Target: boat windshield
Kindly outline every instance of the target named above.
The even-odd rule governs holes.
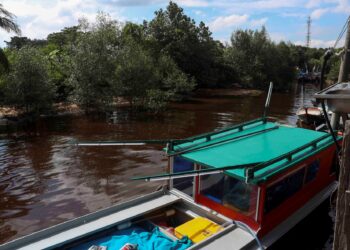
[[[193,188],[194,178],[192,177],[187,177],[183,178],[173,179],[173,187],[192,197],[193,197]],[[181,172],[194,170],[194,163],[180,157],[174,157],[173,166],[173,173],[176,173]]]
[[[257,206],[258,187],[256,185],[246,184],[245,182],[223,174],[215,174],[209,175],[201,176],[200,181],[200,194],[223,206],[240,213],[246,215],[255,219],[255,217]]]

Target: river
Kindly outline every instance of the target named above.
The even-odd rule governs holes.
[[[2,243],[73,218],[92,212],[138,195],[153,191],[162,183],[131,182],[130,177],[165,171],[166,159],[161,146],[85,147],[76,147],[70,143],[75,140],[159,139],[172,138],[182,138],[217,129],[261,116],[266,95],[256,97],[228,97],[196,98],[185,103],[174,104],[165,112],[155,115],[133,112],[125,108],[117,110],[117,123],[109,123],[103,118],[95,118],[83,116],[66,116],[42,119],[29,127],[1,135],[0,140],[0,243]],[[305,249],[299,244],[306,239],[309,243],[307,249],[318,249],[327,248],[327,241],[331,233],[332,220],[329,214],[329,204],[323,204],[320,208],[274,245],[272,249]],[[295,113],[300,106],[310,104],[311,97],[317,89],[314,85],[306,85],[304,93],[301,92],[301,86],[297,86],[290,93],[273,93],[269,115],[281,123],[295,125],[297,120]],[[311,230],[315,232],[316,238],[305,236]],[[319,226],[313,227],[314,222]]]

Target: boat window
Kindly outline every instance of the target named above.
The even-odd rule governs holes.
[[[320,164],[319,160],[315,160],[317,161],[313,161],[309,166],[308,164],[307,171],[305,179],[305,183],[307,183],[315,179],[317,175],[320,165]]]
[[[266,214],[267,213],[277,207],[282,203],[293,195],[298,191],[300,190],[303,184],[304,177],[305,173],[305,168],[303,168],[288,176],[269,187],[267,188],[266,195],[265,204],[264,209]]]
[[[214,174],[210,175],[200,176],[200,193],[213,201],[233,210],[252,217],[255,218],[255,214],[257,203],[258,186],[247,184],[243,181],[234,178],[223,174]]]
[[[192,197],[193,197],[193,189],[194,177],[185,177],[187,178],[182,178],[174,179],[173,182],[173,187],[183,192]],[[175,156],[177,157],[174,157],[173,170],[174,173],[188,171],[194,170],[194,163],[183,158],[179,157]]]
[[[257,194],[257,187],[252,185],[250,185],[244,182],[227,176],[226,179],[224,187],[224,198],[223,202],[224,206],[225,206],[236,209],[243,212],[247,212],[251,209],[252,203],[254,203],[254,209],[256,206],[256,200],[255,198]],[[254,199],[255,200],[251,200],[253,195]]]
[[[226,177],[222,174],[210,174],[212,175],[207,175],[201,176],[200,183],[200,188],[201,194],[202,194],[214,201],[218,203],[222,204],[224,192],[224,177]]]

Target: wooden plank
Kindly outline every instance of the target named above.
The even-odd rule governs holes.
[[[350,187],[350,121],[347,121],[345,125],[345,133],[343,142],[342,155],[340,167],[339,181],[338,194],[336,208],[336,213],[335,226],[333,248],[335,250],[339,250],[350,249],[350,220],[349,209],[350,197],[349,193]]]

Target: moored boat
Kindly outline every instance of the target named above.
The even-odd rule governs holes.
[[[341,137],[337,137],[333,134],[288,126],[269,121],[266,117],[272,91],[271,82],[263,118],[236,125],[212,132],[178,140],[168,140],[165,149],[168,159],[167,173],[150,176],[133,177],[134,181],[140,180],[153,181],[167,181],[161,190],[75,219],[9,242],[0,246],[0,250],[17,249],[69,249],[73,250],[148,249],[266,249],[310,213],[336,189],[337,140],[341,142]],[[77,145],[84,146],[143,145],[148,143],[157,144],[165,142],[159,139],[148,141],[127,141],[81,142]]]
[[[268,247],[307,215],[329,196],[336,186],[334,162],[336,149],[331,136],[327,133],[280,125],[263,118],[209,133],[168,143],[166,150],[169,161],[169,173],[151,176],[133,178],[138,180],[155,181],[167,180],[167,184],[159,191],[58,225],[1,245],[0,250],[11,249],[89,249],[89,246],[117,246],[109,249],[119,249],[124,244],[137,245],[137,249],[167,249],[167,247],[157,248],[153,246],[171,246],[175,249],[259,249]]]

